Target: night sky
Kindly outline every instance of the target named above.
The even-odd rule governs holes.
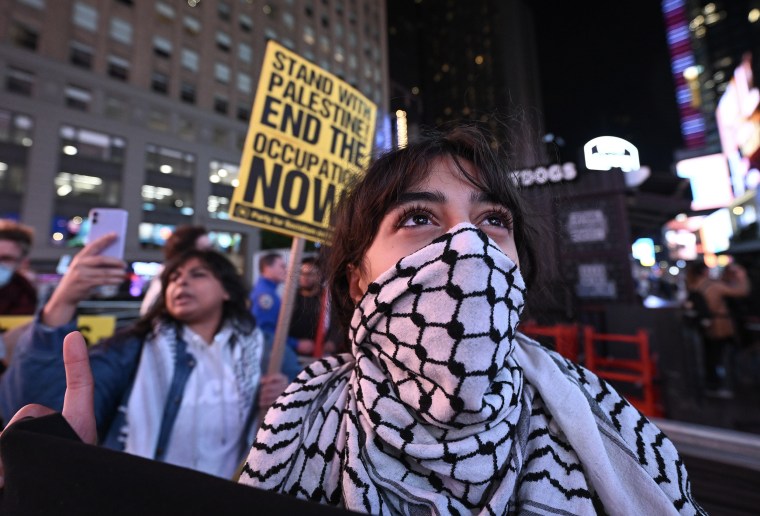
[[[639,150],[642,165],[650,166],[654,172],[668,172],[673,161],[673,151],[682,145],[660,0],[596,0],[572,1],[534,0],[535,18],[545,117],[547,131],[562,137],[567,143],[561,154],[562,161],[576,161],[584,143],[594,137],[608,134],[630,140]]]

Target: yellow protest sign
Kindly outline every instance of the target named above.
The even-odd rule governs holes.
[[[94,344],[102,339],[113,335],[116,325],[116,316],[92,315],[80,315],[77,320],[77,330],[81,332],[88,344]],[[28,323],[33,320],[33,316],[0,316],[0,332],[6,331],[11,329]]]
[[[239,186],[234,191],[229,213],[231,219],[293,236],[324,242],[329,236],[330,212],[350,178],[364,170],[372,150],[377,112],[376,106],[351,85],[270,39],[265,55],[240,166]]]

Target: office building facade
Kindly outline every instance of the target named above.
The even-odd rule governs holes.
[[[122,207],[130,211],[126,260],[160,260],[159,246],[172,227],[181,224],[202,224],[209,228],[216,246],[227,252],[249,274],[253,255],[261,246],[261,231],[227,219],[228,202],[238,181],[238,167],[266,43],[273,39],[354,85],[386,113],[388,93],[385,10],[384,0],[185,0],[181,1],[123,0],[0,0],[0,122],[0,217],[13,217],[37,229],[32,258],[40,265],[55,262],[75,239],[90,207]]]

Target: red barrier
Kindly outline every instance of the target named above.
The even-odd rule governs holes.
[[[549,337],[553,339],[554,343],[554,349],[559,353],[570,360],[576,362],[578,361],[579,347],[579,340],[578,336],[579,330],[578,325],[574,324],[561,324],[550,326],[543,326],[531,323],[523,323],[518,327],[519,331],[532,338],[541,337]]]
[[[586,326],[584,330],[585,358],[586,367],[599,377],[605,380],[632,384],[642,392],[642,396],[626,394],[626,399],[640,411],[648,417],[662,417],[664,414],[654,382],[656,374],[656,364],[650,353],[649,340],[648,334],[644,330],[640,330],[634,335],[612,334],[597,333],[594,328]],[[611,356],[614,352],[610,349],[617,344],[624,344],[616,348],[627,348],[630,343],[630,349],[625,349],[624,357]],[[600,353],[598,344],[607,344],[605,353]]]

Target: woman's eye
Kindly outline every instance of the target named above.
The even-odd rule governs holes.
[[[406,216],[401,222],[400,226],[410,226],[427,225],[431,223],[429,215],[424,213],[416,213]]]
[[[486,225],[506,228],[507,229],[511,229],[512,225],[512,220],[511,215],[504,213],[494,213],[486,216],[483,221]]]

